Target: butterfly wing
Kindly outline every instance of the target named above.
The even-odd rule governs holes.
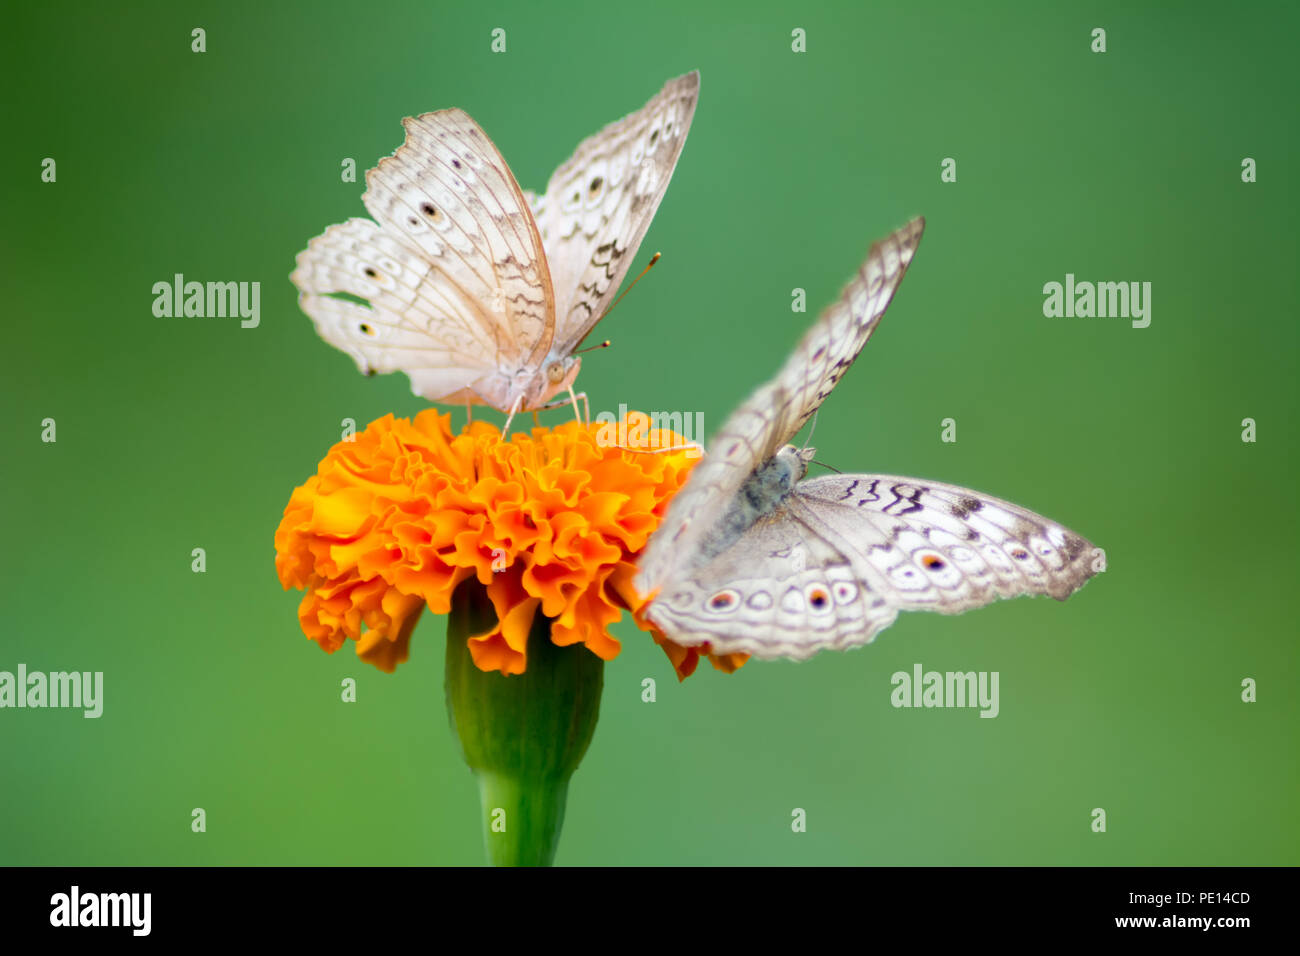
[[[685,487],[673,497],[664,518],[642,554],[636,586],[643,595],[658,591],[676,570],[689,565],[703,541],[748,477],[803,427],[856,358],[883,315],[917,249],[925,224],[919,217],[871,247],[868,258],[836,302],[824,311],[796,348],[776,377],[758,389],[727,421],[711,441],[709,452],[692,472]]]
[[[544,242],[556,295],[556,333],[551,352],[559,358],[571,354],[609,307],[662,200],[684,145],[698,101],[699,75],[698,70],[670,81],[641,109],[609,125],[580,144],[573,155],[551,177],[544,196],[533,199],[532,207]]]
[[[855,562],[853,549],[845,549],[832,538],[820,535],[803,523],[790,508],[782,507],[752,525],[740,538],[706,564],[671,580],[648,607],[645,616],[673,641],[684,646],[708,645],[714,654],[743,653],[766,659],[785,657],[802,660],[823,649],[842,649],[868,642],[895,620],[899,609],[883,597],[883,585],[870,569]]]
[[[311,317],[321,337],[352,357],[363,374],[407,372],[415,392],[435,400],[447,400],[497,372],[496,341],[481,319],[479,302],[463,294],[459,286],[420,255],[367,219],[355,218],[328,228],[301,253],[292,280],[301,291],[300,306]]]
[[[805,659],[822,649],[842,649],[870,642],[904,610],[930,610],[953,615],[1003,598],[1044,593],[1063,601],[1100,569],[1101,553],[1085,539],[1054,522],[1011,503],[952,485],[891,476],[837,475],[802,481],[786,502],[741,535],[729,548],[668,587],[646,615],[675,642],[688,646],[707,644],[714,653],[746,653],[762,658]]]
[[[888,583],[890,600],[903,610],[926,609],[951,614],[986,605],[995,599],[1044,594],[1063,601],[1105,566],[1103,554],[1090,541],[1050,519],[1015,504],[958,486],[912,478],[876,475],[829,475],[799,482],[793,502],[803,521],[823,533],[844,534],[846,539]]]
[[[403,146],[368,172],[363,202],[379,226],[371,231],[359,219],[333,227],[301,253],[292,278],[302,294],[301,304],[325,339],[353,356],[364,371],[406,371],[415,392],[432,401],[479,399],[507,411],[516,373],[539,366],[554,335],[554,296],[542,243],[530,210],[509,168],[489,138],[467,114],[453,108],[403,120],[407,135]],[[340,292],[366,300],[366,305],[338,298]],[[398,269],[380,269],[381,256]]]

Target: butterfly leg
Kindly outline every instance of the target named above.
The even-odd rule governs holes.
[[[569,392],[569,399],[558,399],[539,406],[535,411],[541,411],[550,410],[572,404],[575,412],[576,420],[585,424],[590,424],[590,412],[589,399],[587,393],[583,392],[574,393],[570,385]],[[585,408],[585,418],[578,406],[579,399]]]
[[[590,410],[588,397],[586,392],[575,394],[571,384],[568,388],[569,395],[578,421],[586,425],[590,426]],[[585,410],[585,418],[579,410],[578,403],[578,397],[582,398]]]
[[[703,446],[695,442],[689,442],[684,444],[674,445],[661,448],[649,449],[636,447],[618,446],[625,450],[637,453],[652,454],[659,454],[677,451],[688,451],[688,457],[700,457],[704,452]]]
[[[472,403],[468,400],[466,401],[467,421],[467,426],[472,424]]]
[[[523,400],[522,394],[513,403],[507,415],[506,421],[502,429],[502,439],[508,439],[509,435],[509,427],[515,415],[519,410]]]

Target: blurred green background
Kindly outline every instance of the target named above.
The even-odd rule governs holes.
[[[7,358],[3,379],[4,587],[12,614],[0,640],[0,669],[104,671],[105,716],[87,721],[76,711],[0,710],[0,862],[7,864],[480,864],[477,790],[447,725],[442,693],[444,620],[426,615],[394,676],[308,643],[274,574],[272,536],[288,497],[340,435],[340,421],[422,409],[402,375],[367,379],[315,334],[288,279],[296,253],[329,224],[362,214],[362,184],[339,181],[343,157],[363,171],[402,142],[402,116],[459,105],[489,131],[525,187],[539,188],[582,137],[643,104],[668,78],[699,67],[702,97],[688,144],[638,261],[661,249],[663,262],[598,330],[615,348],[587,357],[580,383],[598,409],[702,410],[709,431],[769,374],[860,263],[871,240],[924,213],[928,232],[893,309],[819,417],[818,457],[842,469],[934,477],[1008,498],[1056,518],[1108,549],[1110,569],[1068,602],[1010,601],[957,618],[908,614],[868,648],[798,664],[753,662],[731,677],[706,668],[680,686],[660,651],[625,619],[623,655],[607,666],[602,721],[572,788],[559,864],[1294,864],[1300,861],[1296,621],[1297,210],[1294,7],[1237,11],[1219,4],[749,4],[726,11],[701,4],[339,3],[20,5],[6,13],[3,249]],[[999,671],[1002,714],[891,708],[889,675],[919,662],[927,669]],[[236,319],[155,319],[151,286],[180,272],[190,280],[261,281],[261,327],[244,331]],[[1153,323],[1043,317],[1041,287],[1065,277],[1153,282]],[[791,314],[792,288],[807,289],[808,314]],[[1108,833],[1090,832],[1092,808],[1108,811]],[[207,833],[190,832],[191,808],[206,808]],[[339,701],[344,677],[358,679],[358,702]],[[1241,182],[1242,157],[1258,161],[1258,183]],[[1258,703],[1239,700],[1244,677],[1258,680]],[[1090,52],[1092,28],[1107,29],[1107,53]],[[40,182],[42,158],[57,159],[57,183]],[[43,418],[57,419],[57,444],[40,442]],[[943,158],[957,159],[958,182],[939,181]],[[207,573],[191,573],[192,548],[207,549]],[[494,27],[507,30],[507,53],[489,52]],[[958,443],[939,441],[945,417],[957,419]],[[657,679],[658,702],[641,702],[642,678]],[[1240,441],[1244,417],[1258,421],[1258,443]],[[191,53],[192,28],[206,29],[207,53]],[[793,808],[807,810],[808,832],[791,833]],[[793,28],[807,30],[807,53],[791,52]]]

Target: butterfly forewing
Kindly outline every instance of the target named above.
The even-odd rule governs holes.
[[[930,609],[953,614],[1002,598],[1045,594],[1062,601],[1084,584],[1100,568],[1101,554],[1088,540],[1053,521],[1020,506],[964,488],[921,479],[874,475],[828,475],[800,482],[791,504],[803,520],[823,533],[837,533],[891,583],[891,596],[900,609]]]
[[[403,120],[408,135],[403,146],[366,173],[367,189],[362,198],[367,210],[383,228],[421,252],[469,297],[480,304],[479,318],[497,346],[498,363],[509,370],[540,359],[548,349],[554,326],[554,299],[547,262],[533,216],[511,171],[485,132],[463,110],[449,109]]]
[[[776,377],[758,389],[727,421],[711,441],[707,456],[693,471],[686,487],[673,498],[664,519],[641,557],[637,586],[646,595],[659,589],[683,556],[693,554],[747,478],[805,425],[855,359],[885,312],[916,250],[924,228],[924,219],[918,218],[872,246],[866,261],[838,298],[803,337]]]
[[[783,414],[776,446],[780,447],[791,440],[813,415],[860,353],[884,314],[902,280],[919,244],[925,225],[924,219],[919,217],[886,238],[873,244],[863,265],[843,290],[838,300],[826,309],[798,346],[779,377],[791,396]]]
[[[697,71],[669,81],[644,107],[586,139],[550,179],[544,196],[536,197],[533,206],[549,262],[556,296],[557,326],[553,351],[560,355],[572,352],[607,310],[631,264],[669,184],[688,133],[698,99],[699,75]]]

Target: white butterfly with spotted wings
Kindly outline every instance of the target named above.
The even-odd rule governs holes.
[[[843,649],[868,643],[904,610],[931,610],[953,615],[1009,596],[1046,594],[1063,601],[1100,569],[1101,553],[1079,535],[1020,506],[959,487],[919,479],[879,475],[836,475],[803,479],[813,451],[788,445],[859,354],[891,300],[919,244],[925,222],[919,218],[873,246],[863,267],[804,337],[777,376],[760,388],[728,419],[666,513],[643,553],[636,582],[639,593],[653,596],[645,615],[670,639],[684,646],[707,646],[714,652],[802,660],[823,649]]]
[[[434,402],[485,404],[509,413],[540,408],[559,392],[570,389],[582,362],[573,352],[608,309],[664,195],[686,139],[698,99],[699,73],[693,72],[668,82],[644,107],[586,139],[552,176],[543,196],[524,192],[487,134],[463,110],[449,109],[402,120],[407,136],[401,148],[367,172],[363,202],[373,219],[355,218],[329,228],[300,254],[291,278],[300,291],[300,304],[324,339],[350,355],[364,374],[405,371],[416,394]]]

